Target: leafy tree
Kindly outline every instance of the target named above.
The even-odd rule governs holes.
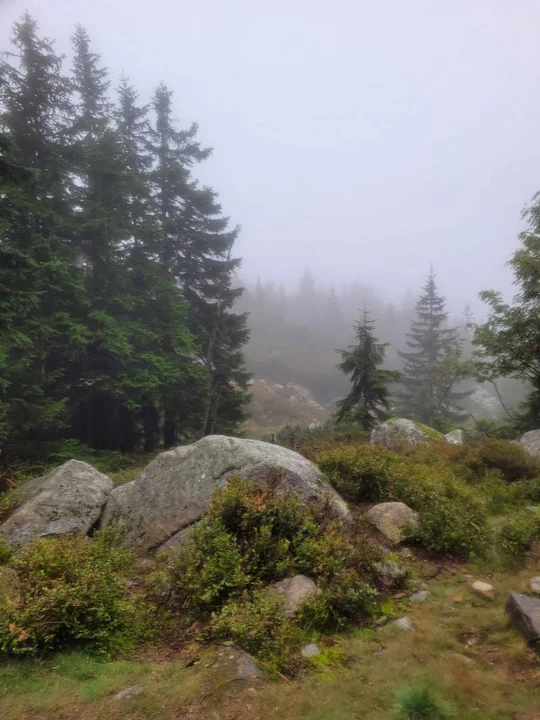
[[[375,322],[369,319],[370,312],[364,309],[362,321],[356,325],[356,334],[357,344],[346,350],[338,350],[342,357],[342,361],[338,366],[346,375],[350,375],[352,386],[348,396],[339,403],[338,420],[351,419],[360,423],[364,430],[369,430],[379,421],[385,418],[390,410],[389,393],[389,385],[399,380],[401,375],[398,371],[386,370],[381,367],[384,362],[386,350],[388,343],[382,343],[374,336]]]
[[[518,422],[524,430],[540,426],[540,194],[536,194],[530,206],[523,213],[529,225],[520,235],[521,247],[514,253],[509,263],[513,270],[518,291],[512,304],[504,302],[501,293],[490,290],[480,294],[490,308],[488,320],[476,327],[474,342],[478,349],[479,359],[477,366],[480,379],[494,381],[498,378],[511,377],[531,384],[532,389],[524,405],[524,413]]]
[[[421,294],[416,303],[416,319],[412,321],[411,328],[407,335],[407,344],[411,351],[398,353],[404,361],[402,385],[403,389],[397,395],[402,414],[436,428],[442,428],[445,422],[459,421],[465,417],[458,403],[470,394],[470,391],[459,392],[455,388],[458,383],[470,374],[467,364],[462,361],[461,343],[456,329],[446,327],[447,316],[445,298],[439,295],[432,269]]]

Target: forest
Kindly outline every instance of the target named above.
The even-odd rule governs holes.
[[[1,65],[0,168],[0,442],[4,461],[16,447],[71,437],[96,449],[130,451],[142,446],[149,452],[160,442],[167,448],[182,439],[235,428],[244,416],[246,375],[241,349],[247,337],[246,316],[232,308],[241,291],[236,285],[234,243],[240,228],[230,227],[212,188],[200,186],[192,171],[212,152],[197,141],[197,125],[181,128],[175,123],[172,91],[158,83],[150,103],[142,106],[128,77],[111,80],[83,27],[74,31],[71,69],[56,53],[52,42],[39,36],[35,21],[26,14],[14,28],[13,51]]]
[[[361,279],[337,288],[326,285],[306,269],[295,290],[269,278],[250,283],[244,276],[233,247],[240,231],[224,214],[215,190],[197,182],[196,169],[212,152],[198,143],[196,123],[184,128],[176,119],[173,92],[158,83],[149,103],[142,103],[129,77],[111,78],[84,27],[73,32],[71,62],[56,53],[54,41],[41,37],[35,20],[26,14],[14,26],[12,48],[1,64],[0,166],[0,447],[4,465],[21,454],[38,455],[61,441],[76,441],[97,451],[148,452],[215,433],[270,432],[287,423],[318,424],[336,413],[349,387],[349,375],[361,372],[362,358],[350,354],[364,312],[365,371],[384,365],[385,413],[415,418],[442,429],[483,420],[502,423],[507,434],[534,427],[537,417],[538,368],[522,323],[536,322],[536,300],[530,289],[536,270],[537,199],[526,211],[530,227],[511,262],[522,291],[509,306],[494,292],[483,293],[490,313],[488,321],[477,325],[467,303],[458,317],[449,315],[444,292],[426,260],[426,286],[409,290],[400,304],[387,302],[379,290]]]

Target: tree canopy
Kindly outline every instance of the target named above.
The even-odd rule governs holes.
[[[192,170],[212,152],[198,143],[196,123],[182,130],[173,121],[173,96],[166,86],[159,84],[150,103],[142,104],[128,78],[123,76],[114,95],[108,73],[83,27],[74,31],[72,68],[68,71],[52,40],[40,38],[36,22],[27,13],[13,26],[13,52],[0,64],[0,448],[4,462],[18,445],[73,437],[97,449],[150,450],[160,441],[166,446],[222,427],[234,432],[244,417],[248,376],[244,368],[242,348],[247,339],[246,316],[233,308],[242,291],[234,279],[239,262],[232,251],[240,228],[230,227],[213,189],[199,185]]]

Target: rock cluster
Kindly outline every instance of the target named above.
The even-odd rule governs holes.
[[[28,483],[15,492],[12,513],[0,527],[0,537],[13,546],[23,545],[38,537],[58,536],[71,533],[87,535],[96,527],[109,527],[115,530],[123,544],[145,551],[163,546],[172,547],[182,544],[189,536],[189,529],[205,512],[217,487],[225,484],[228,478],[238,476],[260,483],[273,474],[279,490],[293,492],[304,506],[317,502],[326,502],[331,512],[342,520],[350,517],[347,504],[326,481],[318,469],[308,460],[292,450],[264,442],[219,436],[209,436],[193,444],[159,454],[136,479],[114,489],[110,479],[86,463],[72,460],[49,473]]]

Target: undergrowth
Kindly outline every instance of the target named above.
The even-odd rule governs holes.
[[[361,536],[347,537],[324,505],[307,510],[301,507],[295,494],[278,492],[274,480],[261,486],[235,477],[230,480],[227,487],[217,490],[205,516],[192,532],[189,543],[180,549],[169,564],[168,573],[176,606],[192,613],[205,626],[204,637],[224,638],[227,634],[260,657],[278,665],[287,661],[280,637],[297,637],[298,628],[309,629],[336,628],[350,620],[376,612],[376,592],[373,586],[373,567],[380,554]],[[284,618],[280,596],[263,588],[274,581],[299,574],[313,578],[322,591],[314,600],[308,601],[294,620]]]
[[[79,536],[68,536],[35,540],[12,556],[8,566],[17,572],[19,586],[13,597],[5,597],[0,605],[0,649],[10,655],[39,655],[71,647],[78,646],[102,656],[109,656],[118,650],[128,648],[135,631],[136,620],[135,605],[128,595],[125,580],[132,563],[132,554],[111,544],[112,538],[108,533],[98,533],[94,540]]]

